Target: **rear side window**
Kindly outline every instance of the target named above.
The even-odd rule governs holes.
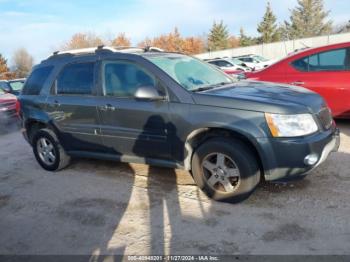
[[[78,64],[71,64],[66,66],[61,72],[57,80],[56,86],[57,90],[57,94],[84,95],[91,95],[92,93],[94,82],[94,63],[80,63]]]
[[[333,50],[315,54],[308,57],[303,58],[295,61],[291,64],[297,69],[303,71],[315,72],[320,71],[339,71],[350,70],[350,49],[345,49],[341,49]]]
[[[24,87],[22,94],[27,95],[39,95],[40,92],[45,82],[52,71],[53,70],[53,66],[49,66],[45,67],[41,67],[37,69],[34,70],[29,77]]]

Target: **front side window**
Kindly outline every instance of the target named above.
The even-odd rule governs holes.
[[[94,82],[94,63],[78,63],[76,64],[71,64],[66,66],[61,72],[56,82],[57,94],[80,95],[91,95],[93,90]]]
[[[291,64],[297,69],[303,71],[315,72],[320,71],[342,71],[350,69],[350,48],[347,49],[343,48],[344,49],[339,49],[318,53],[295,61]]]
[[[154,77],[141,67],[133,63],[125,61],[108,61],[103,63],[103,81],[104,93],[106,96],[125,97],[134,97],[136,90],[140,87],[152,87],[156,88],[156,81]]]
[[[293,62],[292,63],[293,67],[299,71],[308,71],[309,63],[309,59],[308,57],[304,57],[306,58],[299,59]]]
[[[22,94],[27,95],[39,95],[40,92],[43,87],[44,84],[51,72],[52,72],[53,66],[45,66],[47,67],[42,67],[34,70],[29,77],[27,81],[25,86],[24,86]]]
[[[158,55],[146,56],[144,57],[150,61],[161,69],[171,77],[184,88],[190,91],[194,91],[199,90],[203,88],[208,88],[220,85],[226,84],[233,83],[234,80],[227,75],[221,71],[208,64],[197,59],[193,58],[189,56],[177,54],[170,54],[166,55]]]

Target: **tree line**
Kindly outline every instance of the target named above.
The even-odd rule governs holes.
[[[0,55],[0,80],[3,79],[26,78],[31,69],[33,65],[34,60],[32,56],[28,53],[26,49],[22,48],[19,48],[21,49],[16,50],[13,55],[12,60],[13,67],[9,68],[7,59],[1,54]]]
[[[289,19],[279,24],[269,1],[267,4],[266,9],[261,21],[257,26],[258,37],[248,36],[242,26],[238,36],[230,35],[227,25],[222,21],[214,21],[211,28],[208,33],[201,36],[197,36],[183,37],[176,26],[170,33],[160,35],[152,38],[147,37],[136,45],[140,47],[155,46],[171,52],[180,52],[188,54],[196,54],[209,51],[221,50],[231,48],[242,47],[259,44],[325,35],[332,33],[341,33],[350,32],[350,21],[346,23],[335,25],[329,18],[330,11],[325,10],[323,0],[298,0],[296,6],[291,10]],[[102,38],[93,33],[75,33],[68,42],[62,45],[61,49],[65,50],[81,48],[94,47],[101,45],[108,45],[120,47],[131,47],[131,39],[124,32],[118,34],[115,38],[108,40]],[[16,51],[13,56],[13,62],[14,66],[12,70],[8,69],[7,61],[0,53],[0,78],[26,77],[33,64],[33,57],[23,48]]]

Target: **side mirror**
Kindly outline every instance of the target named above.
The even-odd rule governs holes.
[[[135,97],[136,99],[145,100],[149,100],[153,101],[160,100],[164,100],[165,98],[164,96],[160,94],[156,88],[152,86],[142,86],[137,89],[135,93]]]

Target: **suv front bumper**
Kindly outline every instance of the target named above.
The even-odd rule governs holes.
[[[264,169],[265,179],[270,181],[275,180],[292,178],[298,176],[303,175],[311,171],[321,164],[327,159],[331,152],[336,152],[340,145],[340,139],[339,130],[336,128],[331,128],[333,129],[302,138],[264,138],[258,139],[258,141],[260,148],[263,152],[261,152],[263,165]],[[312,157],[314,161],[309,161],[310,157]]]

